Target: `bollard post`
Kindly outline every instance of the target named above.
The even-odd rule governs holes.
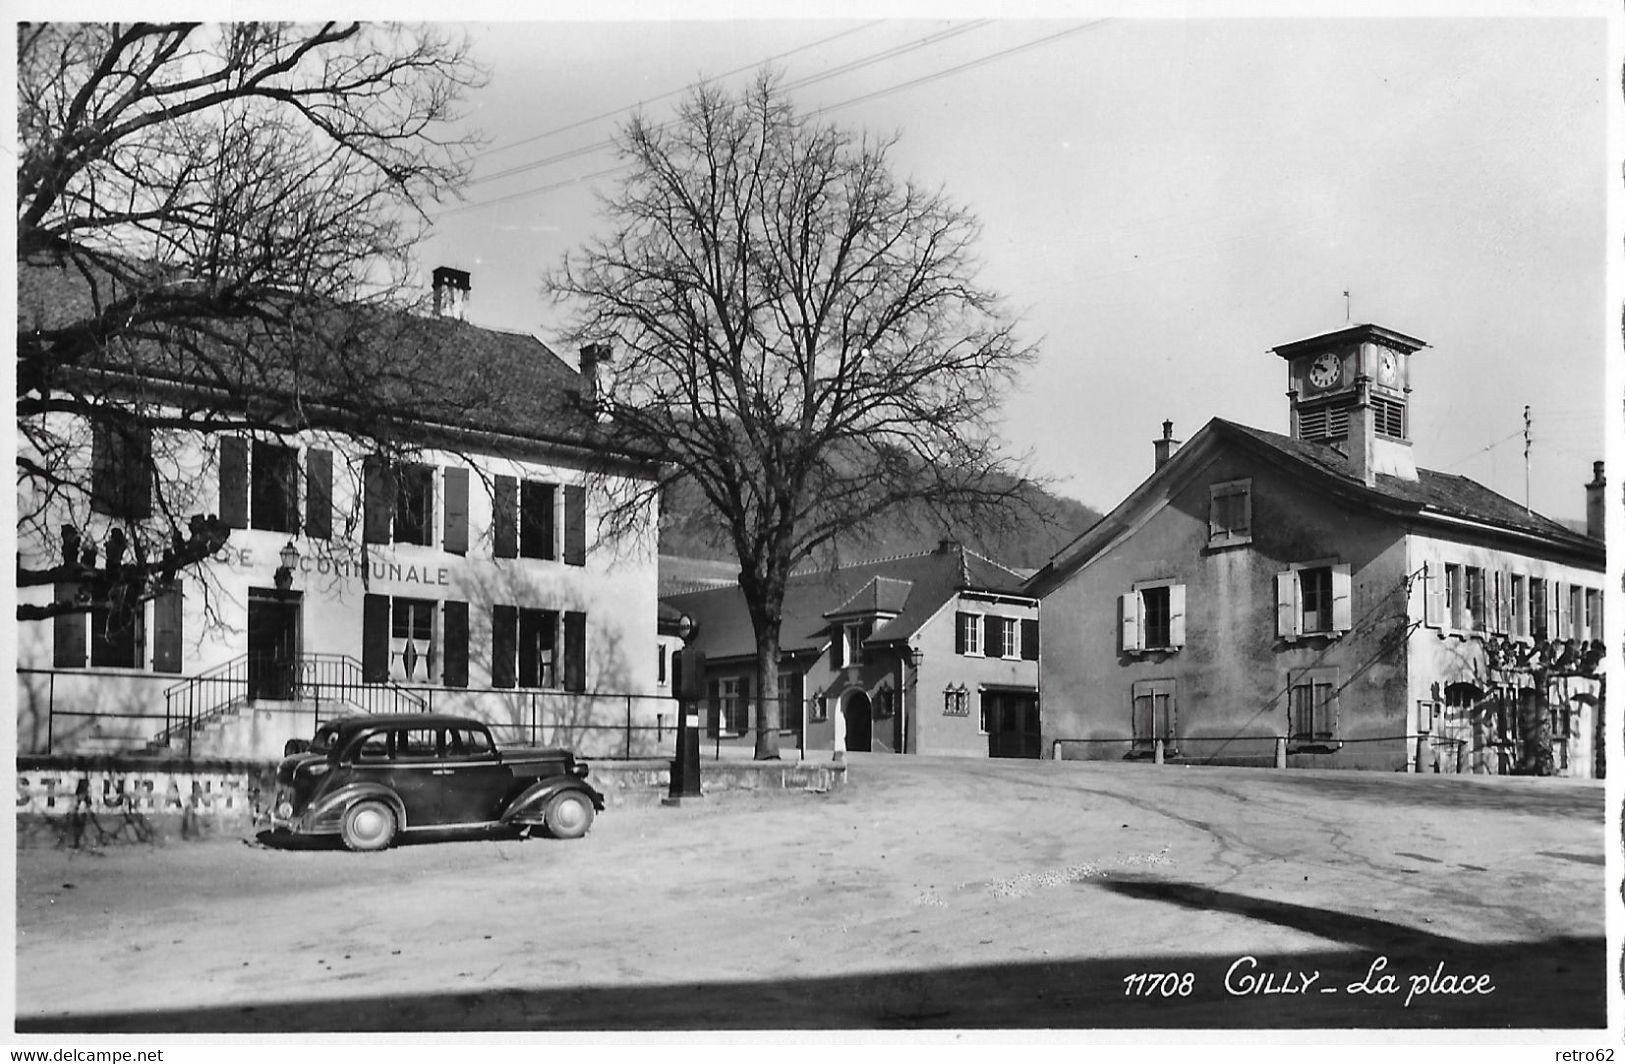
[[[1154,752],[1153,763],[1156,765],[1161,765],[1165,763],[1164,741],[1160,738],[1154,740]]]
[[[685,649],[678,651],[680,684],[678,695],[678,718],[676,726],[676,757],[671,761],[669,795],[661,801],[664,806],[679,806],[684,798],[697,798],[702,796],[700,776],[698,727],[699,719],[697,704],[700,692],[704,691],[705,656],[703,651]]]
[[[1287,767],[1286,756],[1286,739],[1283,735],[1276,738],[1275,753],[1275,768],[1283,770]]]

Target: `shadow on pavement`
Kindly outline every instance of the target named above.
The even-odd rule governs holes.
[[[1206,911],[1232,912],[1349,944],[1349,948],[1247,956],[1203,954],[1197,941],[1187,954],[1098,959],[1045,960],[801,978],[535,988],[507,987],[166,1010],[18,1016],[19,1033],[201,1032],[608,1031],[907,1029],[1450,1028],[1603,1028],[1606,1024],[1606,952],[1603,937],[1558,937],[1524,943],[1470,944],[1385,921],[1239,895],[1176,881],[1094,881],[1112,891]]]

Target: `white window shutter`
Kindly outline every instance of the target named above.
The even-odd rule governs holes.
[[[1121,609],[1122,651],[1137,651],[1143,649],[1141,630],[1141,599],[1138,592],[1132,592],[1120,596]]]
[[[1295,641],[1300,634],[1301,616],[1299,608],[1298,580],[1296,572],[1290,570],[1276,574],[1277,628],[1277,635],[1288,641]]]
[[[1170,612],[1170,645],[1175,648],[1182,647],[1186,641],[1186,587],[1180,583],[1168,588]]]
[[[1562,640],[1568,636],[1566,623],[1565,625],[1567,589],[1563,583],[1555,580],[1550,583],[1548,639],[1554,642]]]
[[[1493,574],[1494,584],[1494,604],[1492,612],[1492,632],[1504,634],[1511,628],[1509,621],[1511,610],[1510,593],[1510,578],[1508,573],[1499,569]]]
[[[1332,628],[1339,633],[1352,629],[1352,587],[1351,566],[1347,564],[1331,566],[1332,598]]]

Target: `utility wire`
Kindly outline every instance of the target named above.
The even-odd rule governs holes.
[[[992,20],[979,21],[955,26],[927,36],[785,84],[783,89],[792,90],[808,86],[932,45],[990,24]],[[615,142],[611,137],[584,146],[526,163],[517,164],[506,169],[471,179],[465,185],[472,186],[498,180],[613,147]],[[642,103],[607,112],[597,118],[608,117],[637,109]],[[658,100],[687,91],[699,83],[653,98]],[[675,120],[669,120],[654,127],[663,130],[675,125]],[[744,67],[721,76],[729,77],[755,67]],[[583,119],[574,126],[585,125],[598,119]],[[778,57],[773,57],[763,62],[771,62]],[[540,139],[544,134],[530,139]]]
[[[703,79],[639,102],[592,116],[502,145],[474,153],[476,158],[492,155],[519,147],[608,118],[632,111],[646,104],[670,98],[691,90],[703,83]],[[877,19],[799,47],[770,56],[763,60],[729,71],[710,80],[725,79],[824,45],[882,24],[887,20]]]
[[[958,74],[1001,58],[1027,50],[1103,24],[1111,20],[1101,19],[1032,41],[994,52],[967,63],[820,108],[811,113],[820,114],[859,103],[921,84]],[[496,198],[449,208],[432,215],[437,219],[533,196],[612,174],[627,168],[627,164],[620,164],[596,172],[542,186],[533,187]],[[595,147],[600,149],[614,142],[606,142]]]

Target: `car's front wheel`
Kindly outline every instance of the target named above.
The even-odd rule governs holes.
[[[345,813],[341,823],[341,837],[346,847],[352,851],[365,852],[379,851],[388,847],[393,840],[397,829],[395,814],[386,803],[376,800],[363,800],[352,805]]]
[[[548,832],[553,838],[566,839],[580,838],[585,835],[593,822],[595,811],[591,800],[581,792],[567,791],[554,797],[548,804],[545,814],[545,824]]]

